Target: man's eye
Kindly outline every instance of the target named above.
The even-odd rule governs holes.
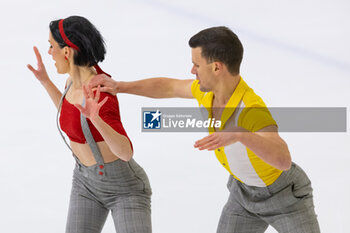
[[[52,48],[52,45],[50,45],[49,48]]]

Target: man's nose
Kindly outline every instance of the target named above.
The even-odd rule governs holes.
[[[194,65],[191,70],[192,75],[193,74],[196,74],[196,72],[197,74],[196,69]]]

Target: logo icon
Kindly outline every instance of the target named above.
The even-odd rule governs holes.
[[[161,127],[161,115],[162,113],[158,110],[156,111],[144,111],[143,114],[143,128],[146,129],[160,129]]]

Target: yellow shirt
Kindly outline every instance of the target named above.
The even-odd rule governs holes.
[[[216,149],[215,152],[216,156],[219,161],[228,171],[232,175],[238,180],[248,185],[260,187],[265,187],[273,183],[280,175],[283,172],[266,163],[240,142],[236,142],[236,143]],[[240,80],[235,90],[224,109],[221,118],[221,126],[219,130],[224,129],[226,125],[231,125],[241,127],[252,132],[257,131],[269,125],[277,125],[262,99],[240,78]],[[212,118],[212,108],[213,92],[202,92],[199,88],[198,80],[195,80],[192,84],[191,88],[193,97],[197,99],[199,106],[207,109],[208,113],[208,118]],[[209,128],[209,134],[215,132],[215,128]]]

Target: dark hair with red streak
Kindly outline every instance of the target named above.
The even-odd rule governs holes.
[[[104,60],[106,52],[104,40],[101,34],[91,22],[85,18],[80,16],[71,16],[63,20],[63,28],[66,35],[69,40],[79,48],[79,50],[74,50],[74,64],[80,66],[93,66],[100,62]],[[50,22],[49,28],[54,39],[59,45],[62,48],[68,46],[63,40],[59,31],[59,20],[55,20]]]

